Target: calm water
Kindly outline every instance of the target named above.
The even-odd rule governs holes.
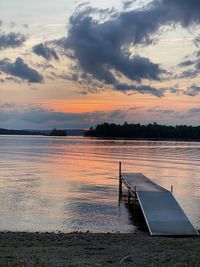
[[[168,189],[174,184],[174,194],[195,227],[200,228],[200,142],[181,142],[113,140],[98,140],[79,137],[60,137],[0,136],[0,230],[57,231],[69,232],[73,231],[114,232],[134,232],[136,228],[131,221],[129,212],[123,204],[118,205],[118,162],[123,161],[123,170],[133,172],[141,172],[159,184]]]

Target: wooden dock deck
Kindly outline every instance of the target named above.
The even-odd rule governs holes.
[[[122,183],[126,186],[129,191],[129,195],[134,196],[138,201],[142,210],[148,228],[151,235],[176,236],[194,236],[198,235],[198,233],[170,191],[167,190],[153,182],[142,174],[140,173],[121,173],[121,166],[120,169],[120,190],[122,190]]]

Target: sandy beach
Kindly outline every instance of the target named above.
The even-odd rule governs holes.
[[[125,234],[115,233],[117,234],[76,233],[43,233],[11,232],[0,232],[0,266],[38,266],[36,267],[45,266],[64,266],[62,267],[73,266],[178,266],[200,266],[200,237],[183,237],[179,238],[169,237],[152,237],[147,233]]]

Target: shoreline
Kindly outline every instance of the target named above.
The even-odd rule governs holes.
[[[148,138],[124,137],[113,137],[97,136],[93,136],[75,135],[68,135],[66,136],[53,136],[56,137],[79,137],[95,139],[100,140],[123,140],[128,141],[126,140],[135,141],[155,141],[162,142],[160,141],[171,142],[200,142],[200,139],[180,138]],[[0,136],[19,136],[38,137],[54,137],[50,135],[38,134],[0,134]]]
[[[85,138],[90,138],[100,140],[122,140],[129,141],[127,140],[134,141],[155,141],[162,142],[160,141],[171,142],[200,142],[200,139],[186,139],[170,138],[139,138],[139,137],[137,138],[133,137],[135,138],[127,137],[107,137],[101,136],[103,137],[99,136],[81,136]]]
[[[4,231],[0,233],[0,266],[37,267],[43,266],[62,267],[72,266],[70,267],[81,266],[200,266],[200,236],[196,237],[153,237],[146,233],[132,233],[128,234],[118,233],[93,233],[87,232],[83,233],[79,232],[65,233],[60,232],[56,233],[50,232],[14,232]]]

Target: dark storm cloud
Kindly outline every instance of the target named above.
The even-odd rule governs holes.
[[[157,14],[157,10],[153,9],[148,9],[140,11],[132,11],[120,14],[120,15],[104,22],[100,23],[91,16],[89,10],[77,11],[70,19],[70,26],[67,38],[63,38],[57,41],[57,44],[72,52],[72,56],[76,61],[80,70],[87,75],[87,74],[91,74],[94,79],[104,82],[105,84],[118,85],[118,82],[113,70],[120,73],[132,81],[140,82],[144,79],[153,80],[159,80],[162,73],[164,72],[159,65],[152,62],[147,58],[142,57],[138,55],[132,56],[127,50],[126,45],[133,44],[150,44],[152,41],[150,34],[158,29],[162,14]],[[155,16],[157,19],[155,24],[153,19]]]
[[[3,49],[10,48],[14,48],[22,46],[23,44],[26,40],[26,36],[20,33],[10,32],[12,33],[0,33],[0,50]]]
[[[158,1],[162,9],[166,10],[167,14],[167,20],[171,22],[178,23],[180,23],[183,27],[187,27],[193,24],[199,23],[200,21],[200,1],[198,0],[162,0]]]
[[[55,43],[65,49],[71,55],[70,57],[77,65],[77,70],[86,76],[89,74],[92,78],[107,84],[113,85],[113,87],[118,88],[120,83],[119,78],[119,74],[129,79],[129,81],[135,81],[140,82],[144,80],[159,80],[165,72],[160,65],[153,63],[147,58],[142,57],[138,55],[133,55],[129,52],[131,47],[136,46],[146,46],[155,42],[155,35],[163,25],[168,25],[181,24],[184,28],[200,22],[200,0],[155,0],[146,6],[133,10],[126,10],[127,7],[130,7],[130,1],[125,1],[124,11],[113,14],[105,20],[99,20],[95,17],[98,17],[98,11],[85,5],[78,8],[71,17],[69,21],[69,27],[68,36],[56,41]],[[145,91],[154,95],[160,96],[161,89],[157,94],[154,90],[149,90],[147,85]],[[190,76],[195,77],[196,73],[192,72],[184,72],[182,77]],[[182,67],[192,65],[192,62],[187,61],[182,63]],[[109,10],[99,11],[99,13],[109,13]],[[126,86],[130,87],[128,82]]]
[[[10,60],[6,59],[0,60],[0,71],[1,71],[7,74],[18,77],[31,83],[40,83],[43,81],[43,77],[34,69],[30,68],[23,60],[23,59],[19,57],[19,58],[16,59],[14,63],[10,62]]]
[[[33,52],[38,55],[41,56],[47,60],[49,60],[53,59],[58,60],[59,58],[57,52],[56,53],[55,49],[49,47],[43,43],[42,43],[35,45],[32,49]]]

